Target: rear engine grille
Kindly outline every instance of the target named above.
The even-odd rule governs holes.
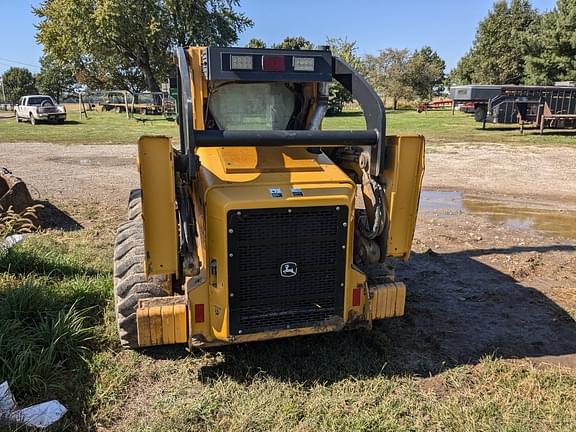
[[[229,287],[230,299],[230,333],[234,335],[281,329],[306,327],[322,324],[334,316],[342,317],[345,274],[348,208],[344,206],[237,210],[228,212]]]

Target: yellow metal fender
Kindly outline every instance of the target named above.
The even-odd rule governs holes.
[[[387,136],[386,141],[387,154],[385,170],[379,181],[385,185],[387,206],[387,228],[383,246],[387,253],[382,255],[382,261],[387,256],[400,257],[407,260],[410,253],[416,222],[425,163],[424,155],[425,141],[424,136]]]
[[[138,143],[138,164],[142,194],[142,214],[144,229],[144,243],[146,254],[145,269],[146,275],[178,274],[178,237],[176,214],[176,206],[173,149],[169,137],[161,136],[142,136]]]

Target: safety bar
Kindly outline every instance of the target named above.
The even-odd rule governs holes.
[[[276,146],[309,147],[336,147],[359,146],[373,146],[378,144],[379,136],[377,130],[343,131],[290,130],[252,131],[231,131],[210,130],[206,131],[194,131],[194,142],[197,147],[255,146],[269,147]]]
[[[194,131],[193,126],[192,96],[187,56],[184,48],[179,48],[176,53],[179,75],[179,110],[180,140],[182,152],[188,157],[188,164],[192,177],[197,163],[194,149],[198,146],[210,147],[231,146],[272,146],[276,145],[324,147],[361,146],[370,159],[370,173],[373,177],[382,175],[385,167],[386,125],[385,108],[379,96],[366,80],[348,64],[336,56],[332,56],[332,77],[343,85],[359,103],[363,111],[367,127],[366,131],[353,131],[325,132],[309,130],[299,131]]]

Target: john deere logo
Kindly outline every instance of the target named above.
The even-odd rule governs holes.
[[[286,262],[281,265],[280,269],[280,273],[282,277],[286,278],[290,278],[291,277],[296,276],[298,268],[296,263],[292,262]]]

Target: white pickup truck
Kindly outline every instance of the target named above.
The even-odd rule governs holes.
[[[29,95],[21,98],[19,102],[15,107],[15,114],[17,122],[28,121],[33,125],[40,121],[47,121],[56,122],[60,124],[64,123],[66,116],[65,106],[57,105],[50,95]]]

